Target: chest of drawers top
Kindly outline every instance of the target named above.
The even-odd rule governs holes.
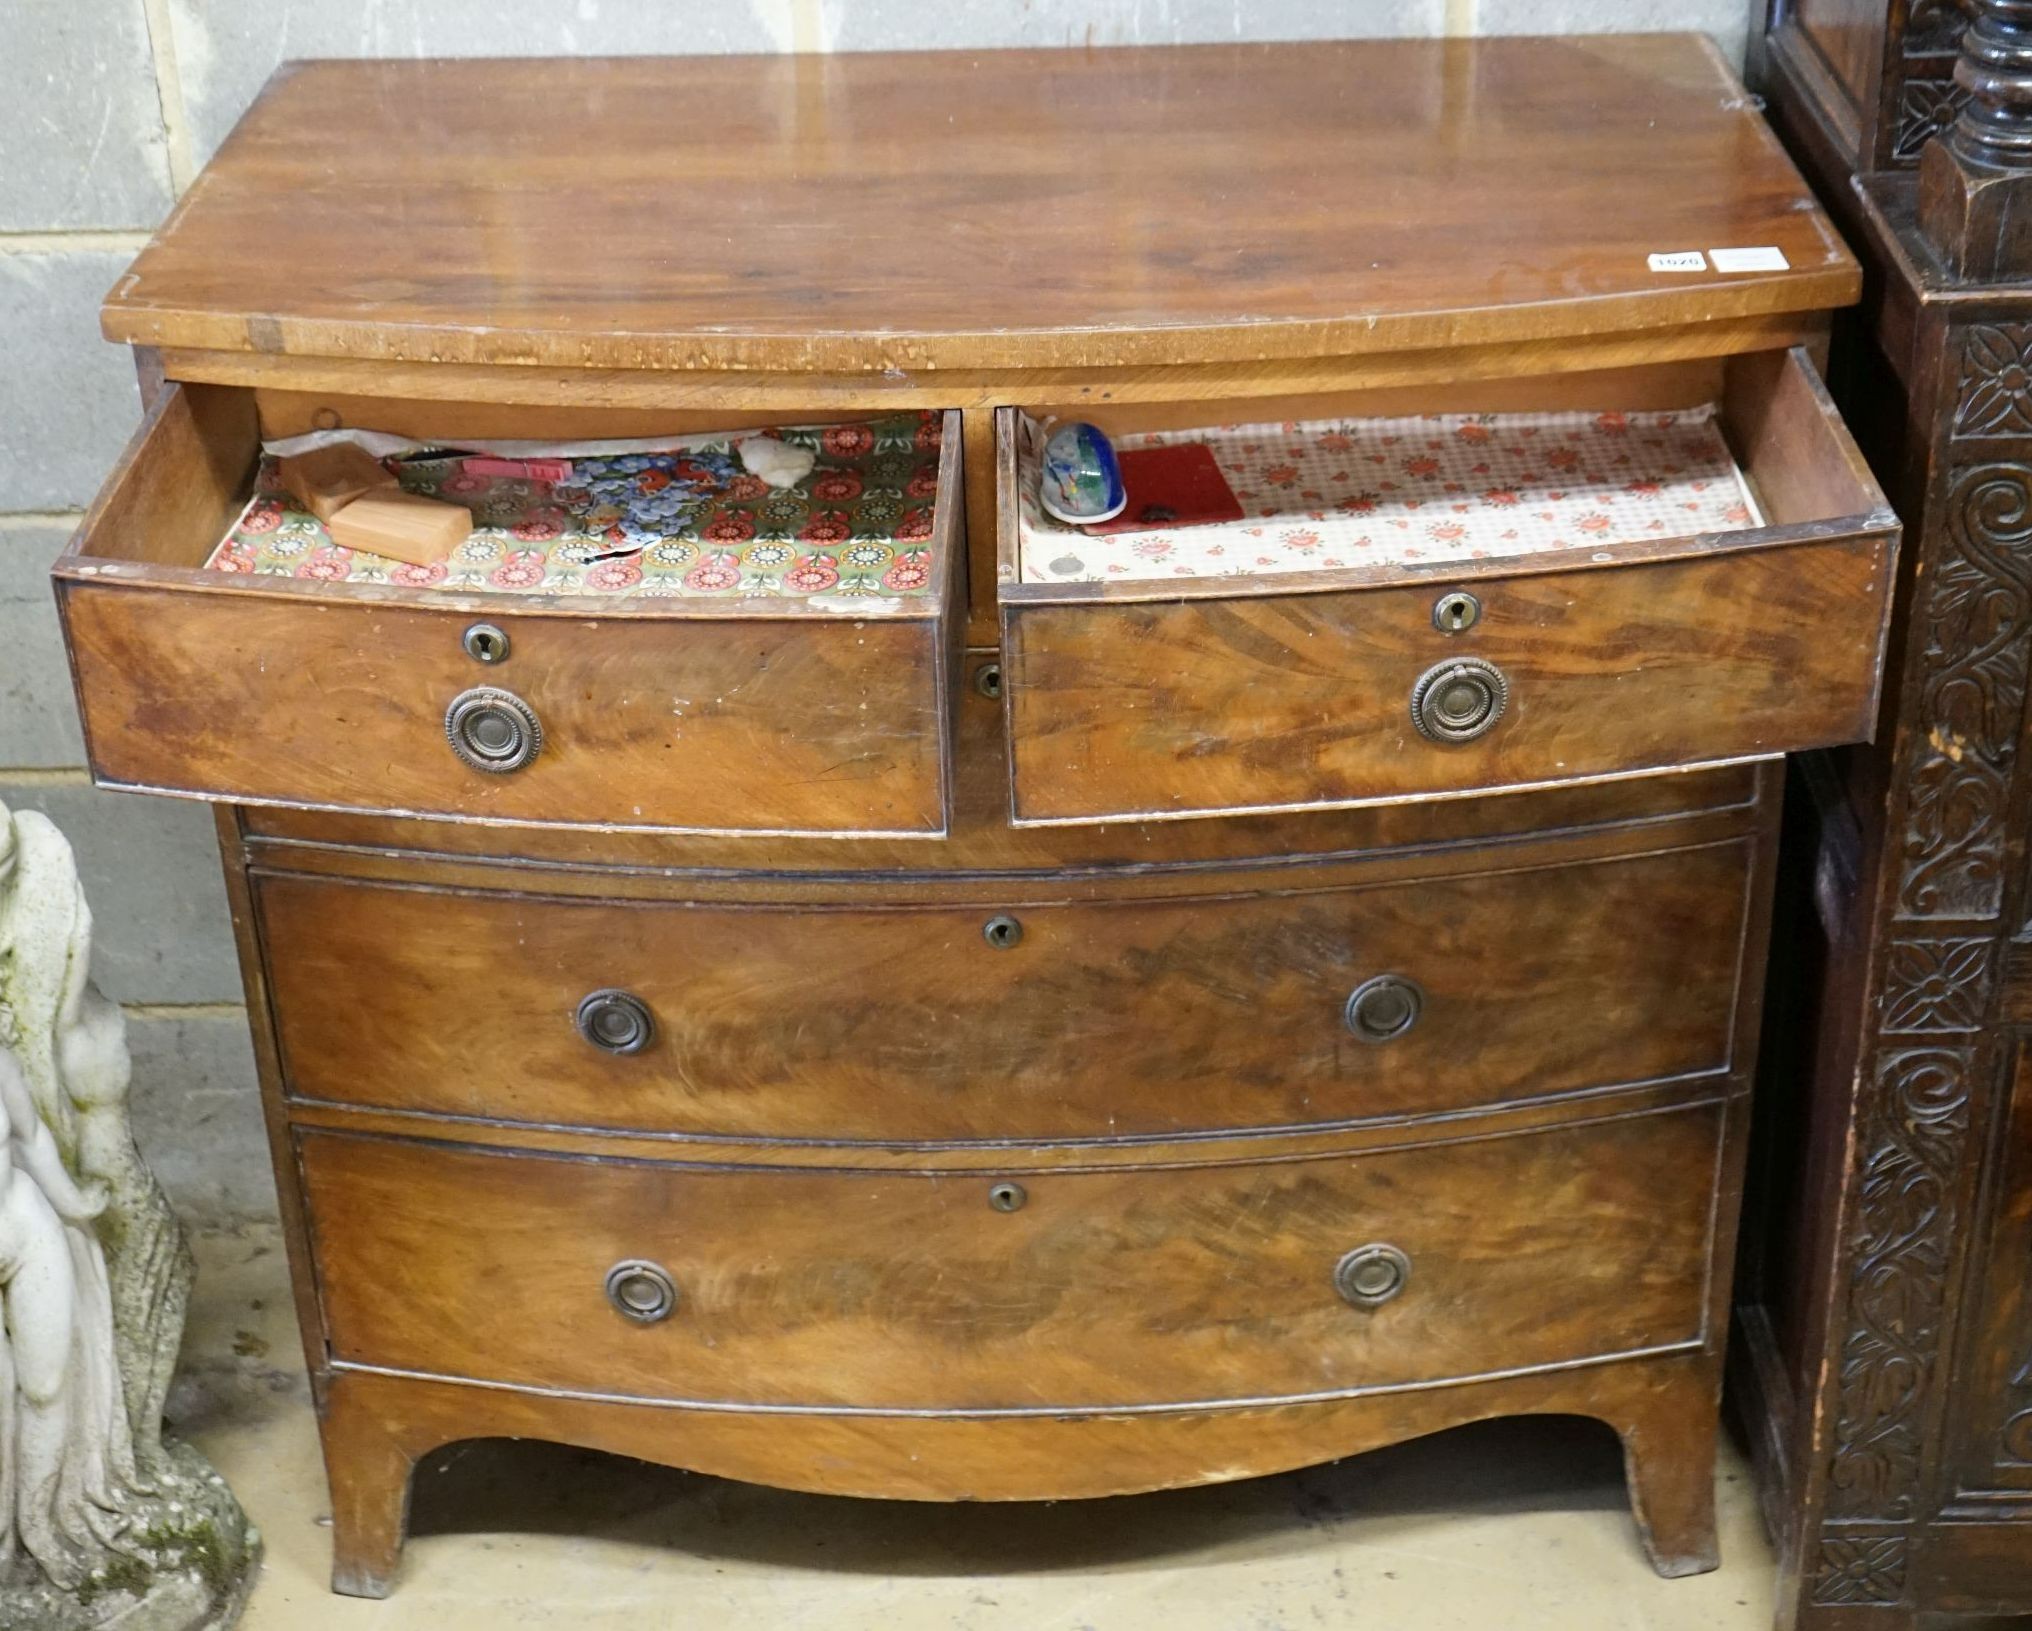
[[[960,405],[959,378],[990,394],[1006,372],[1243,363],[1569,340],[1825,310],[1856,298],[1857,266],[1713,49],[1688,35],[746,58],[307,63],[281,71],[105,305],[107,337],[175,352],[174,377],[240,378],[279,384],[300,361],[451,365],[684,372],[731,370],[886,376],[891,391],[934,370],[947,378],[936,405]],[[1655,269],[1650,256],[1720,248],[1775,249],[1746,272]]]

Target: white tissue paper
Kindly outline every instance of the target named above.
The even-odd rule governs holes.
[[[737,445],[737,451],[747,470],[774,488],[785,489],[793,487],[811,472],[816,462],[816,454],[811,450],[790,445],[771,437],[758,436],[744,440]]]

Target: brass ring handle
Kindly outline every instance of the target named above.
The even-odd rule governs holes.
[[[678,1304],[678,1292],[672,1277],[660,1265],[644,1260],[624,1260],[611,1267],[605,1278],[605,1292],[610,1304],[624,1317],[638,1324],[653,1324],[669,1317]]]
[[[1364,1309],[1379,1307],[1402,1293],[1412,1266],[1407,1254],[1395,1246],[1384,1243],[1372,1243],[1351,1250],[1340,1259],[1333,1276],[1336,1290],[1351,1306]]]
[[[1406,1034],[1418,1023],[1425,1003],[1424,993],[1417,983],[1401,975],[1383,974],[1365,981],[1351,993],[1344,1008],[1344,1020],[1351,1033],[1362,1042],[1376,1044],[1390,1042]]]
[[[446,737],[455,755],[471,768],[490,774],[503,774],[522,769],[535,759],[543,746],[543,729],[533,709],[514,693],[494,687],[475,687],[455,697],[445,712]]]
[[[1426,739],[1441,743],[1462,743],[1475,739],[1494,727],[1505,711],[1509,695],[1508,680],[1494,664],[1479,658],[1464,657],[1437,664],[1419,677],[1411,692],[1410,711],[1414,725]]]
[[[644,1051],[653,1039],[655,1029],[653,1015],[645,1002],[634,994],[623,990],[608,988],[592,992],[581,1000],[575,1014],[575,1025],[584,1040],[603,1051],[619,1055],[635,1054]]]

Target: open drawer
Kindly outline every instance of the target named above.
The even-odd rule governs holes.
[[[883,494],[886,507],[912,517],[904,575],[872,573],[831,593],[784,594],[746,576],[697,580],[722,593],[689,595],[678,582],[627,599],[358,581],[206,567],[248,504],[261,458],[254,394],[217,387],[170,386],[156,403],[54,572],[93,769],[101,784],[211,799],[490,821],[627,829],[903,836],[941,834],[947,822],[960,522],[957,415],[920,421],[912,493]],[[761,532],[809,567],[805,585],[839,580],[858,537],[836,511],[802,523],[771,510]]]
[[[1868,738],[1876,712],[1899,528],[1802,350],[1620,380],[1634,410],[1598,416],[1609,432],[1645,423],[1635,406],[1705,389],[1684,408],[1716,403],[1709,435],[1738,505],[1725,529],[1682,531],[1639,467],[1627,490],[1652,494],[1648,530],[1597,540],[1582,515],[1572,541],[1522,550],[1515,521],[1498,521],[1480,543],[1469,531],[1482,502],[1516,505],[1514,490],[1475,491],[1474,458],[1417,519],[1418,531],[1452,540],[1445,548],[1318,549],[1339,564],[1239,572],[1198,536],[1196,565],[1137,563],[1132,537],[1059,546],[1087,536],[1040,522],[1031,497],[1034,423],[1014,408],[1000,415],[998,581],[1014,821],[1024,824],[1199,816],[1457,795],[1616,777]],[[1241,546],[1288,522],[1309,549],[1370,498],[1307,488],[1304,468],[1278,443],[1302,429],[1288,423],[1238,433],[1274,467],[1228,537]],[[1349,420],[1326,445],[1378,461],[1379,486],[1412,446],[1378,452]],[[1506,408],[1531,407],[1531,382],[1511,382],[1486,393]],[[1448,423],[1450,434],[1483,437],[1505,422],[1490,414]],[[1571,405],[1573,384],[1542,383],[1548,404]],[[1125,408],[1105,424],[1119,439],[1139,427]]]

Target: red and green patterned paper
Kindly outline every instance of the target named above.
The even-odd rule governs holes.
[[[932,561],[941,418],[935,413],[912,413],[869,423],[741,431],[707,443],[695,437],[667,450],[571,457],[569,478],[558,482],[469,472],[460,453],[411,456],[393,465],[404,489],[472,509],[475,529],[447,563],[419,567],[335,546],[324,525],[281,492],[271,459],[263,459],[255,495],[207,564],[218,571],[415,587],[601,598],[793,599],[849,612],[872,601],[926,597],[938,579]],[[792,488],[773,489],[743,467],[734,444],[762,433],[815,453],[813,471]]]

